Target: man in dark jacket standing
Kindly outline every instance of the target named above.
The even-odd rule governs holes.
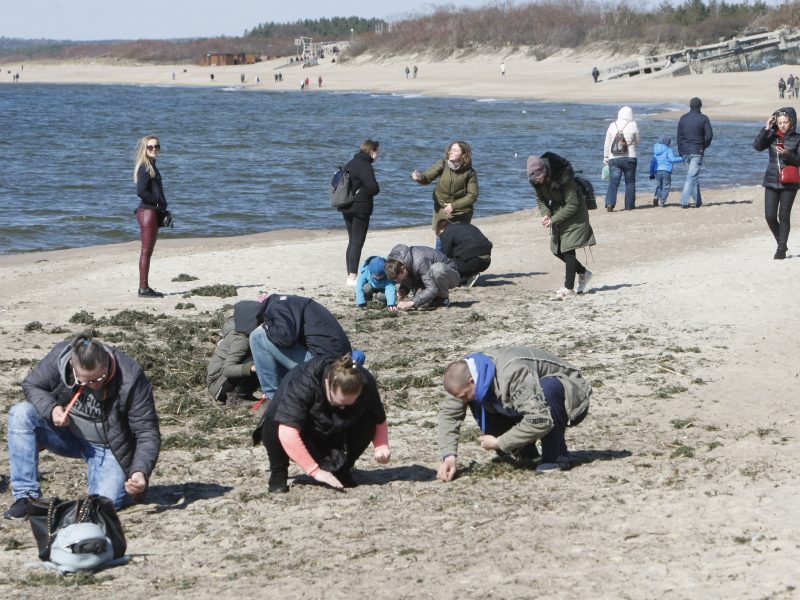
[[[28,499],[41,497],[38,467],[40,449],[46,449],[60,456],[84,459],[88,465],[88,492],[110,498],[118,509],[143,498],[160,451],[160,431],[151,386],[142,369],[134,359],[81,333],[68,342],[61,342],[38,364],[22,383],[26,399],[10,408],[8,422],[8,446],[11,483],[15,502],[4,514],[5,519],[23,519],[27,517]]]
[[[677,146],[679,154],[683,157],[688,169],[686,178],[680,202],[682,208],[689,208],[689,198],[694,197],[696,207],[700,207],[702,203],[699,182],[699,174],[705,150],[711,144],[713,133],[708,117],[700,112],[702,102],[700,98],[695,97],[690,100],[690,110],[680,118],[677,130]]]
[[[348,336],[331,312],[313,299],[300,296],[271,294],[266,297],[261,320],[263,324],[250,333],[250,347],[263,393],[271,400],[288,370],[319,356],[333,356],[340,357],[352,350]]]
[[[491,265],[491,252],[493,245],[477,227],[469,223],[453,222],[443,219],[438,222],[436,231],[442,246],[442,252],[448,257],[452,259],[460,276],[460,284],[467,287],[473,287],[478,279],[480,273],[484,271]]]

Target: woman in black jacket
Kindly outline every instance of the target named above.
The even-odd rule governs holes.
[[[351,184],[355,194],[353,203],[348,206],[337,209],[343,214],[346,225],[349,239],[346,254],[346,264],[348,272],[346,284],[355,286],[359,268],[361,252],[365,241],[370,219],[373,209],[373,199],[380,191],[372,164],[378,157],[379,149],[379,142],[368,139],[361,144],[359,152],[345,165],[344,170],[350,173]]]
[[[151,258],[158,235],[159,221],[159,213],[167,210],[167,202],[164,194],[161,176],[156,166],[156,159],[161,149],[159,139],[154,135],[148,135],[140,139],[136,153],[136,160],[133,179],[137,186],[137,194],[140,199],[140,203],[135,212],[140,228],[141,247],[139,263],[139,283],[138,296],[143,297],[163,297],[163,293],[157,292],[150,287],[148,281]]]
[[[281,384],[263,417],[261,429],[254,432],[254,440],[263,442],[268,454],[270,465],[269,493],[284,493],[288,491],[287,481],[289,458],[317,481],[337,489],[355,486],[350,470],[371,441],[374,447],[374,459],[383,465],[390,460],[391,454],[388,443],[388,427],[385,412],[375,380],[369,372],[356,364],[349,353],[341,357],[318,357],[291,370]]]
[[[765,219],[777,243],[774,259],[785,259],[790,228],[790,215],[795,197],[798,190],[798,183],[781,183],[781,172],[786,166],[800,167],[800,134],[796,131],[797,119],[795,110],[789,106],[777,110],[769,118],[764,129],[760,131],[752,145],[758,151],[769,150],[769,161],[762,184],[765,189]]]

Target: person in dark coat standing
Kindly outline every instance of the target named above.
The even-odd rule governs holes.
[[[372,163],[379,157],[379,142],[367,139],[361,144],[359,152],[355,154],[354,158],[345,165],[344,170],[350,173],[351,184],[355,194],[353,203],[348,206],[337,209],[343,214],[348,234],[348,244],[346,252],[346,265],[348,273],[346,283],[354,286],[357,280],[361,254],[368,230],[370,218],[373,211],[373,198],[380,193],[379,185],[376,179]]]
[[[678,152],[684,159],[688,170],[680,202],[682,208],[689,208],[689,198],[694,197],[696,207],[700,207],[702,203],[699,181],[699,175],[705,150],[709,147],[713,138],[713,131],[708,117],[701,113],[702,102],[700,98],[695,97],[690,100],[690,110],[680,118],[677,130],[677,146]]]
[[[773,259],[785,259],[790,229],[790,216],[794,200],[798,190],[798,183],[781,183],[781,170],[787,166],[800,166],[800,134],[796,131],[797,119],[795,110],[791,107],[785,107],[776,111],[771,115],[753,143],[753,147],[758,151],[769,150],[769,160],[762,184],[765,189],[765,219],[777,243],[777,248]]]
[[[310,298],[293,295],[268,294],[264,302],[263,310],[260,320],[262,324],[250,333],[249,343],[262,391],[268,398],[272,399],[282,380],[291,369],[318,356],[340,356],[353,350],[347,335],[330,310]]]
[[[161,436],[151,385],[141,367],[133,358],[96,340],[84,332],[56,345],[25,378],[22,385],[26,400],[15,404],[9,412],[7,434],[11,485],[15,502],[4,514],[5,519],[27,519],[28,499],[42,497],[39,479],[39,458],[41,449],[62,457],[81,458],[88,464],[88,493],[108,497],[118,509],[143,499],[160,452]]]
[[[467,287],[473,287],[479,278],[479,274],[486,270],[491,265],[491,252],[493,245],[477,227],[469,223],[451,222],[446,219],[441,219],[437,225],[437,235],[441,241],[442,251],[446,256],[452,259],[461,278],[460,284]]]
[[[284,493],[288,491],[287,483],[289,460],[293,461],[315,480],[336,489],[356,486],[350,470],[371,441],[374,447],[374,459],[381,464],[389,463],[391,455],[388,440],[388,426],[384,407],[374,378],[367,370],[360,367],[349,353],[339,357],[319,357],[291,371],[281,385],[265,413],[260,426],[253,434],[254,443],[262,442],[267,450],[270,464],[269,493]]]
[[[160,154],[161,148],[159,139],[154,135],[147,135],[140,139],[137,146],[133,180],[137,187],[137,192],[140,202],[135,212],[140,229],[141,248],[139,262],[139,284],[138,297],[160,298],[165,295],[152,289],[149,284],[149,273],[151,259],[158,236],[160,214],[167,210],[167,203],[164,193],[161,175],[156,166],[156,159]]]
[[[595,83],[597,84],[600,73],[597,67],[595,65],[592,70],[592,76]]]

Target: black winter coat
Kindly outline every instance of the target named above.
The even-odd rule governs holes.
[[[679,155],[685,157],[689,155],[696,154],[703,155],[706,148],[711,144],[713,137],[713,131],[707,116],[701,113],[699,109],[692,108],[689,112],[685,114],[680,118],[677,130],[677,147]]]
[[[155,173],[155,177],[151,177],[145,165],[140,165],[137,175],[137,194],[141,200],[138,208],[163,210],[167,210],[167,201],[164,194],[162,180],[161,176],[154,161],[153,166]]]
[[[375,423],[380,424],[386,421],[386,415],[374,377],[365,369],[358,367],[364,379],[365,383],[361,393],[353,404],[344,408],[334,408],[327,399],[325,392],[325,379],[328,369],[337,359],[333,357],[318,357],[291,370],[283,380],[272,402],[278,405],[273,413],[275,422],[296,428],[302,432],[310,432],[327,437],[332,437],[348,429],[367,411],[371,413]]]
[[[287,348],[299,343],[315,356],[331,356],[340,357],[352,350],[351,344],[344,330],[330,311],[314,300],[301,296],[270,294],[264,303],[263,321],[268,339],[277,346]]]
[[[440,236],[443,253],[450,258],[465,261],[477,257],[490,255],[493,245],[477,227],[471,224],[458,222],[449,224]]]
[[[769,160],[762,183],[762,187],[778,190],[784,189],[791,190],[798,190],[798,184],[780,184],[780,167],[790,165],[800,166],[800,135],[794,128],[795,122],[790,130],[784,137],[783,141],[787,152],[780,160],[779,167],[778,156],[776,149],[776,143],[779,139],[775,131],[762,128],[753,143],[754,150],[761,151],[768,149],[769,153]],[[795,112],[792,108],[783,110],[796,119]]]
[[[355,192],[354,201],[351,205],[337,209],[344,214],[354,214],[371,215],[373,210],[373,197],[380,193],[380,188],[375,176],[372,164],[373,160],[368,154],[359,152],[345,165],[344,170],[350,172],[351,183]]]

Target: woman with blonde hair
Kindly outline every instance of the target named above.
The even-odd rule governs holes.
[[[434,230],[440,220],[446,219],[452,222],[470,223],[474,210],[474,205],[478,198],[479,192],[477,175],[472,166],[472,154],[470,146],[465,141],[453,141],[446,147],[443,159],[439,161],[426,171],[422,172],[416,170],[412,172],[411,176],[414,181],[424,185],[438,179],[436,186],[433,193],[434,211],[432,223]]]
[[[140,199],[140,203],[135,212],[140,228],[141,247],[139,263],[139,283],[138,296],[156,298],[165,295],[152,289],[149,284],[149,276],[150,262],[157,238],[161,217],[167,210],[167,202],[164,194],[161,176],[156,166],[156,159],[161,150],[159,139],[154,135],[147,135],[140,139],[137,146],[133,179],[137,186],[137,194]]]
[[[338,357],[319,357],[296,367],[289,372],[265,412],[261,428],[254,432],[254,442],[262,441],[267,451],[270,465],[269,493],[284,493],[288,491],[287,478],[290,458],[316,481],[336,489],[355,486],[351,473],[352,467],[370,443],[374,445],[374,459],[381,464],[389,463],[391,455],[388,442],[388,426],[385,412],[375,380],[371,373],[353,361],[351,353]]]

